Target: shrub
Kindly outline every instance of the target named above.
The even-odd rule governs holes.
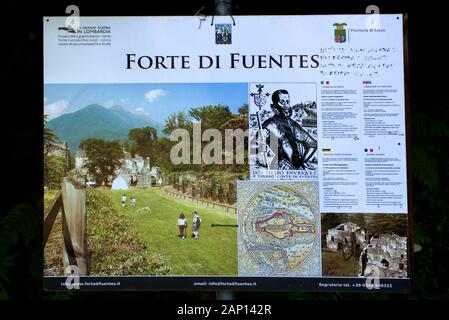
[[[65,176],[66,172],[66,161],[64,157],[57,156],[53,155],[46,155],[44,162],[44,185],[50,189],[60,189],[60,184],[61,178]]]

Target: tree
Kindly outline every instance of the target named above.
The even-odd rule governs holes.
[[[202,126],[202,130],[210,129],[211,128],[220,129],[221,126],[228,121],[234,117],[228,106],[216,105],[210,105],[198,108],[190,108],[189,113],[190,117],[197,121],[201,121]]]
[[[148,127],[131,129],[128,134],[128,138],[130,143],[129,148],[132,154],[138,154],[143,157],[148,157],[152,154],[152,150],[154,145],[157,140],[157,131],[155,128],[147,126]]]
[[[123,156],[123,150],[118,141],[108,141],[96,138],[90,138],[82,141],[80,144],[80,148],[85,152],[87,159],[85,166],[88,170],[89,175],[93,177],[98,185],[108,184],[108,177],[114,175],[115,171],[118,167]]]
[[[186,129],[192,138],[193,130],[193,124],[201,121],[201,129],[203,134],[206,129],[216,129],[220,131],[222,135],[222,146],[224,146],[225,140],[225,129],[239,129],[246,130],[248,127],[248,117],[247,115],[248,105],[244,104],[239,109],[239,114],[233,114],[230,110],[228,106],[220,105],[209,105],[190,109],[187,114],[183,112],[174,113],[168,117],[163,132],[170,135],[176,129]],[[231,165],[223,164],[216,165],[214,164],[190,164],[188,170],[195,170],[204,171],[218,169],[218,170],[247,171],[247,166],[232,164]],[[181,171],[187,169],[184,164],[178,164],[174,167],[165,162],[167,170],[170,166],[174,170]],[[205,147],[212,142],[200,140],[201,149],[203,152]],[[247,139],[245,139],[244,158],[247,159]],[[190,144],[190,154],[193,158],[193,143]],[[160,147],[158,145],[156,149]]]
[[[165,123],[166,121],[163,131],[165,134],[170,135],[173,130],[178,129],[185,129],[190,131],[192,126],[192,122],[188,118],[184,112],[179,112],[172,114],[166,118]]]
[[[162,137],[155,141],[153,145],[153,151],[150,157],[150,158],[152,165],[167,169],[171,169],[173,165],[170,159],[170,151],[174,143],[167,138],[166,137]]]
[[[243,116],[247,116],[248,114],[249,107],[248,104],[244,104],[238,109],[238,113]]]
[[[65,176],[66,172],[66,158],[49,154],[45,155],[44,164],[44,185],[50,189],[60,189],[60,184],[61,178]]]

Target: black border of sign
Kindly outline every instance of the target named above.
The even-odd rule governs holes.
[[[292,291],[315,292],[357,292],[380,293],[410,293],[415,291],[415,283],[413,237],[412,173],[411,140],[411,118],[410,95],[409,60],[408,13],[399,13],[403,18],[403,51],[405,127],[406,140],[407,192],[408,242],[408,278],[380,278],[380,288],[373,290],[368,290],[365,285],[367,278],[345,277],[248,277],[228,276],[224,277],[208,276],[201,277],[181,276],[158,277],[150,276],[88,276],[79,278],[79,291],[169,291],[178,290],[215,291]],[[43,276],[43,290],[48,291],[70,291],[66,285],[67,277],[59,276]],[[78,288],[74,288],[76,292]]]
[[[410,278],[381,278],[379,282],[380,288],[370,290],[366,288],[366,278],[347,277],[349,278],[337,277],[217,277],[212,276],[196,277],[170,277],[136,276],[104,277],[89,276],[79,278],[79,288],[73,287],[73,291],[165,291],[184,290],[207,291],[292,291],[315,292],[357,292],[380,293],[410,293]],[[44,277],[44,287],[46,291],[67,291],[66,282],[72,286],[74,283],[66,277]]]

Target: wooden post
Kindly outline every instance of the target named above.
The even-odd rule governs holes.
[[[62,190],[61,188],[63,207],[63,217],[62,221],[64,244],[63,256],[64,264],[64,272],[66,272],[68,266],[76,265],[78,268],[80,277],[88,275],[87,260],[87,230],[86,193],[84,181],[82,183],[80,179],[69,177],[65,177],[62,181]],[[70,273],[66,273],[66,275],[70,275]]]

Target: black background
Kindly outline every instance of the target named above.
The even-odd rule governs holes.
[[[136,15],[193,15],[202,8],[201,13],[207,15],[214,14],[214,1],[189,1],[101,2],[95,3],[91,1],[26,2],[8,0],[2,3],[1,51],[2,95],[1,112],[3,140],[1,146],[2,168],[0,177],[3,185],[0,207],[0,298],[7,299],[150,299],[213,299],[217,297],[217,292],[134,292],[112,293],[47,293],[42,290],[42,126],[43,121],[42,16],[65,16],[65,8],[72,3],[79,6],[81,16]],[[427,1],[423,3],[393,0],[371,2],[342,0],[290,1],[277,0],[269,2],[233,0],[232,15],[363,14],[367,5],[376,4],[382,13],[407,13],[409,18],[409,88],[412,124],[412,155],[415,148],[425,149],[426,158],[435,158],[436,163],[422,164],[422,158],[413,158],[413,213],[415,233],[415,240],[423,249],[415,254],[415,271],[414,292],[410,295],[321,293],[234,293],[233,298],[305,299],[448,299],[449,291],[446,260],[449,255],[447,231],[449,227],[449,183],[448,158],[444,150],[449,147],[449,135],[442,126],[449,126],[448,63],[447,44],[448,38],[448,5],[446,1]],[[435,176],[439,179],[436,184],[429,180]],[[418,130],[414,131],[415,120],[419,122]]]

